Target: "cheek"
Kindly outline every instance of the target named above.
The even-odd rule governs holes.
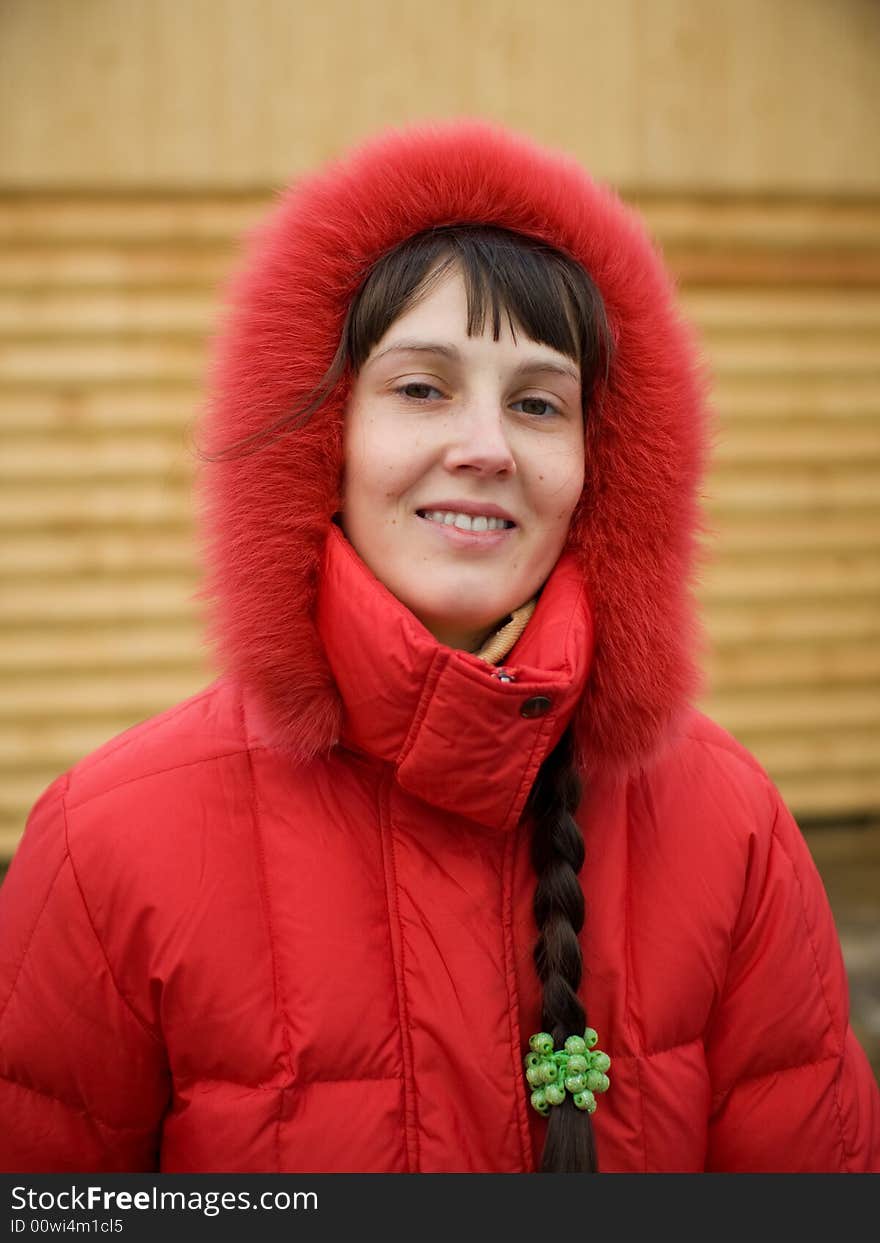
[[[416,440],[402,437],[399,428],[379,418],[366,414],[355,414],[346,425],[343,458],[343,506],[351,514],[380,509],[387,519],[389,506],[394,506],[420,476],[421,448]]]
[[[556,524],[567,524],[576,508],[582,492],[585,476],[582,447],[574,446],[548,456],[536,471],[536,487],[541,498],[542,509],[548,522]]]

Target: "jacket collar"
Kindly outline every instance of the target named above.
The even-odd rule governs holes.
[[[540,764],[560,738],[585,687],[592,653],[592,625],[582,578],[570,554],[564,554],[545,585],[529,625],[499,669],[470,654],[443,646],[372,574],[338,527],[333,524],[326,542],[318,595],[317,626],[343,706],[341,744],[391,764],[402,787],[426,802],[495,829],[508,830],[517,823]]]

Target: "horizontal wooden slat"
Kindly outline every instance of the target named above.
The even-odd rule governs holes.
[[[192,498],[183,486],[168,486],[161,480],[150,479],[125,485],[97,483],[87,489],[74,485],[57,484],[44,492],[35,492],[32,487],[9,484],[0,491],[0,526],[10,530],[78,529],[85,526],[102,527],[126,527],[151,523],[180,527],[190,522],[192,515]]]
[[[70,382],[103,378],[133,380],[148,383],[157,372],[178,380],[190,377],[197,378],[205,363],[206,349],[202,342],[173,337],[160,341],[151,339],[121,341],[107,340],[99,343],[62,341],[54,344],[22,342],[0,343],[0,369],[11,382],[28,382],[38,377],[44,383],[51,380]]]
[[[62,244],[66,246],[88,244],[124,244],[134,239],[163,242],[173,239],[227,243],[252,225],[271,203],[272,194],[176,195],[147,193],[115,196],[111,193],[98,195],[11,194],[0,198],[0,244]]]
[[[717,694],[729,689],[764,688],[768,694],[774,693],[772,688],[834,683],[859,685],[867,680],[880,680],[880,608],[878,611],[876,635],[869,639],[848,641],[806,642],[787,641],[775,644],[766,643],[714,645],[705,662],[708,684]],[[880,751],[875,739],[875,750],[880,763]]]
[[[815,463],[808,466],[792,465],[783,470],[754,464],[747,473],[734,466],[719,465],[714,469],[704,492],[710,514],[715,509],[763,510],[768,513],[810,507],[843,509],[853,507],[865,508],[876,503],[880,494],[880,464],[857,469],[833,463]]]
[[[5,592],[0,599],[0,624],[9,627],[43,620],[79,624],[89,621],[173,618],[182,620],[192,615],[195,608],[193,597],[199,581],[195,574],[151,576],[132,574],[127,576],[119,575],[111,579],[100,577],[62,580],[45,583],[26,581],[13,592]]]
[[[36,382],[25,387],[5,384],[0,391],[0,426],[10,433],[53,435],[62,430],[113,432],[177,432],[192,422],[202,408],[204,395],[194,377],[180,383],[170,383],[162,376],[156,376],[148,389],[118,382],[105,384],[57,382],[41,386]]]
[[[845,375],[864,375],[880,379],[880,359],[877,354],[876,335],[865,332],[831,336],[819,333],[779,339],[768,333],[730,334],[712,344],[709,359],[713,372],[721,378],[732,373],[738,377],[793,373],[801,377],[810,377],[818,373],[832,376]]]
[[[34,676],[5,683],[0,694],[0,718],[7,722],[100,718],[113,715],[135,721],[149,718],[194,693],[205,680],[197,672],[192,674],[155,670],[131,671],[123,680],[115,671],[104,676],[94,675]]]
[[[752,418],[760,420],[818,417],[833,419],[841,416],[851,418],[859,416],[874,419],[880,414],[880,392],[876,376],[860,374],[816,374],[805,376],[784,372],[755,375],[732,371],[722,376],[715,373],[711,404],[721,417]]]
[[[780,781],[779,790],[795,817],[827,815],[842,816],[861,813],[867,808],[880,808],[880,774],[875,767],[851,773],[837,773],[803,774]]]
[[[0,467],[0,482],[33,480],[42,483],[61,481],[76,481],[89,488],[98,480],[158,476],[179,482],[193,472],[196,462],[195,452],[182,429],[179,433],[167,435],[158,432],[151,436],[142,433],[125,437],[60,434],[48,440],[44,436],[6,437]]]
[[[680,304],[687,317],[698,326],[701,336],[709,342],[730,332],[761,334],[770,331],[846,333],[850,331],[880,330],[880,293],[871,289],[838,291],[834,290],[746,289],[723,289],[700,288],[681,291]]]
[[[804,719],[821,720],[826,727],[833,725],[843,728],[870,727],[880,730],[880,682],[866,682],[858,686],[839,686],[832,683],[825,686],[790,687],[784,695],[767,694],[761,689],[729,690],[708,696],[709,713],[736,736],[741,738],[754,731],[773,729],[794,731]]]
[[[785,734],[752,732],[749,736],[749,744],[757,758],[775,780],[788,778],[799,774],[826,771],[867,770],[877,767],[877,734],[869,729],[844,729],[829,727],[820,722],[803,722],[800,727]]]
[[[846,600],[828,599],[812,601],[807,608],[803,601],[707,602],[704,613],[707,630],[717,644],[791,640],[812,641],[824,639],[847,641],[854,639],[873,639],[878,634],[878,602],[874,597],[863,600]]]
[[[721,429],[716,441],[713,460],[716,465],[746,467],[755,464],[773,464],[783,469],[789,466],[817,462],[848,463],[873,462],[880,465],[880,420],[841,417],[833,424],[833,434],[826,418],[813,417],[756,424],[756,420],[729,418]]]
[[[709,547],[725,557],[735,557],[747,553],[755,554],[796,556],[812,552],[840,551],[844,553],[866,551],[875,555],[880,549],[880,504],[870,508],[820,512],[792,510],[774,514],[772,524],[761,515],[727,512],[714,520],[705,541]]]
[[[682,287],[711,285],[740,287],[744,284],[771,286],[822,286],[844,288],[877,287],[880,283],[880,247],[852,247],[828,245],[807,250],[795,247],[778,249],[745,244],[734,249],[713,245],[702,247],[688,247],[671,244],[663,247],[667,265]]]
[[[54,244],[39,241],[0,248],[0,289],[28,289],[51,288],[61,285],[79,287],[156,287],[204,290],[214,290],[228,275],[234,260],[229,244],[210,242],[198,245],[188,240],[176,243],[102,245],[97,242],[71,248],[64,243]]]
[[[46,636],[32,630],[4,630],[0,642],[0,674],[9,681],[39,673],[75,674],[86,671],[134,672],[157,668],[189,674],[194,669],[206,663],[207,650],[203,624],[193,617],[181,619],[171,618],[165,624],[144,622],[136,627],[89,626],[86,630],[61,630],[47,643]]]
[[[878,622],[880,622],[880,559],[872,553],[859,554],[848,551],[834,555],[814,553],[788,559],[761,555],[737,557],[728,556],[704,576],[703,596],[709,602],[736,601],[748,598],[756,604],[764,600],[780,598],[794,602],[799,599],[813,600],[827,596],[840,599],[847,597],[876,598],[878,605]]]
[[[188,527],[177,530],[97,530],[93,532],[35,533],[17,533],[0,545],[0,582],[7,591],[15,581],[34,577],[60,579],[117,572],[168,573],[195,573],[198,558],[194,534]]]
[[[64,717],[53,718],[24,718],[19,721],[0,720],[0,765],[6,771],[16,768],[25,769],[38,763],[60,772],[145,718],[125,711],[110,710],[72,719]],[[191,684],[197,689],[201,688],[197,681]]]
[[[813,248],[829,244],[858,248],[880,246],[880,214],[873,199],[865,202],[779,198],[696,197],[656,196],[649,193],[634,193],[629,199],[643,215],[653,233],[667,243],[713,246],[728,249],[760,243],[770,248]]]
[[[217,298],[213,291],[133,289],[113,289],[79,290],[74,288],[4,289],[0,285],[0,333],[6,340],[52,338],[85,341],[108,334],[154,333],[166,336],[172,332],[193,337],[202,337],[214,323],[218,309]]]

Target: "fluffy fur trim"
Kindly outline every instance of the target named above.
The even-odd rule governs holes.
[[[709,440],[705,382],[690,331],[676,309],[672,283],[640,219],[612,190],[594,182],[574,159],[488,122],[464,120],[390,131],[290,187],[249,238],[245,261],[228,288],[228,311],[216,342],[202,442],[210,453],[263,429],[297,406],[318,383],[333,357],[349,301],[376,258],[405,238],[435,224],[471,221],[494,223],[543,240],[574,257],[589,272],[603,295],[616,348],[611,372],[588,422],[585,490],[569,536],[593,601],[596,647],[591,678],[574,720],[579,754],[586,771],[636,768],[658,750],[699,689],[700,636],[692,594],[700,526],[698,496]],[[257,452],[203,466],[199,489],[211,636],[224,667],[244,678],[260,698],[276,743],[291,754],[305,759],[328,749],[338,736],[342,708],[313,621],[321,553],[332,514],[338,509],[346,381],[342,381],[304,430],[261,446]]]

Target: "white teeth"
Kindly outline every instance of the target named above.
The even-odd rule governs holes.
[[[428,519],[434,522],[447,525],[454,525],[459,529],[480,532],[488,530],[501,530],[507,527],[507,521],[501,518],[491,517],[481,515],[476,516],[450,511],[422,511]]]

